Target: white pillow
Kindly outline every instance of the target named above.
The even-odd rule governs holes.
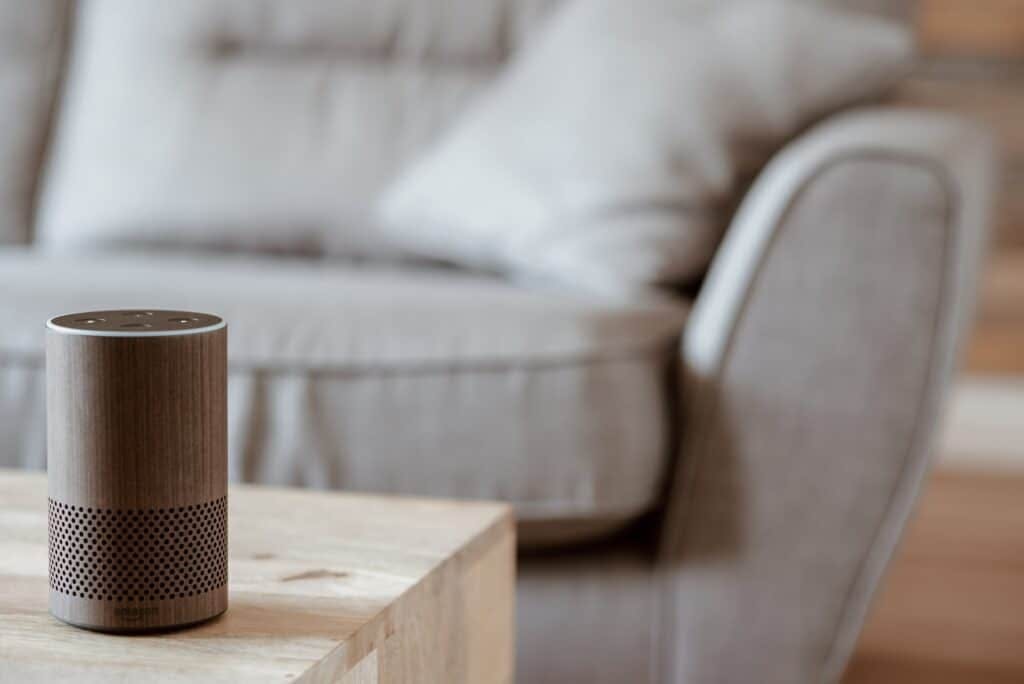
[[[452,129],[383,194],[377,209],[388,238],[415,254],[469,266],[558,279],[591,288],[629,290],[694,278],[706,267],[724,229],[743,158],[776,147],[821,114],[878,93],[901,75],[910,58],[911,42],[905,30],[882,20],[799,3],[764,0],[698,2],[682,0],[573,0],[562,7]]]

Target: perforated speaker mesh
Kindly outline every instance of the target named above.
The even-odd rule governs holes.
[[[225,585],[227,581],[227,530],[226,497],[206,503],[177,508],[120,510],[73,506],[49,499],[49,576],[51,588],[68,595],[90,599],[113,601],[149,601],[181,598],[201,594]]]

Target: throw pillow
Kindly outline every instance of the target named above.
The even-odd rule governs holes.
[[[911,54],[910,40],[903,28],[880,19],[803,3],[762,0],[699,2],[680,0],[574,0],[561,7],[454,126],[384,192],[377,208],[382,227],[390,239],[412,254],[468,266],[563,281],[593,289],[632,290],[682,282],[700,275],[709,262],[727,222],[745,160],[776,147],[820,115],[877,94],[902,74]]]

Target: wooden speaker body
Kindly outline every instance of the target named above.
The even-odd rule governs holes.
[[[133,632],[177,627],[211,618],[227,609],[226,325],[216,316],[179,311],[137,310],[87,312],[56,317],[48,322],[46,346],[49,515],[50,613],[73,625],[97,630]]]

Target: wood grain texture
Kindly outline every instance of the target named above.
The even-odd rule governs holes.
[[[47,330],[47,451],[50,497],[71,505],[123,509],[164,508],[185,506],[224,497],[227,483],[226,376],[226,328],[207,333],[151,337],[103,337],[63,334]]]
[[[889,570],[843,684],[917,683],[958,684],[1023,682],[1024,678],[1024,548],[1024,476],[938,472],[927,485],[920,508],[909,527],[903,544]]]
[[[1019,0],[918,0],[917,27],[920,48],[924,54],[932,56],[980,56],[992,58],[1024,58],[1024,4]]]
[[[377,651],[372,651],[348,671],[340,680],[342,684],[374,684],[379,681],[379,677],[378,656]]]
[[[47,421],[51,610],[54,616],[78,626],[113,631],[137,631],[193,623],[221,613],[227,608],[227,525],[224,499],[227,493],[226,367],[226,328],[209,332],[145,337],[112,337],[47,331]]]
[[[79,683],[119,681],[176,682],[410,682],[511,682],[513,677],[514,527],[509,508],[498,504],[434,501],[249,487],[230,488],[231,608],[221,617],[184,631],[128,638],[78,630],[54,620],[46,611],[46,499],[44,479],[38,475],[0,471],[0,657],[4,676],[19,682],[74,680]]]

